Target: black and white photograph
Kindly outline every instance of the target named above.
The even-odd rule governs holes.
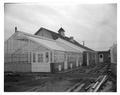
[[[117,92],[117,30],[117,3],[79,4],[51,4],[32,3],[24,2],[20,3],[12,2],[5,2],[4,5],[4,67],[4,92],[80,92],[87,92],[85,93],[94,92]]]

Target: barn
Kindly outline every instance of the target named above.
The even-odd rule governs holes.
[[[15,32],[9,39],[5,41],[4,62],[5,63],[4,68],[5,72],[10,72],[8,71],[15,72],[58,72],[70,69],[73,69],[83,65],[84,64],[88,64],[85,66],[88,66],[93,63],[93,61],[96,62],[95,59],[96,56],[91,57],[91,55],[89,54],[93,54],[97,53],[93,50],[80,44],[71,37],[69,38],[65,36],[65,32],[63,28],[59,28],[58,33],[53,32],[44,28],[40,28],[34,35],[32,34],[27,33],[19,31],[15,27]],[[83,52],[86,52],[87,54],[85,58],[84,59],[83,56]],[[87,60],[87,61],[83,63],[83,59]],[[92,59],[92,62],[91,61],[90,59]]]

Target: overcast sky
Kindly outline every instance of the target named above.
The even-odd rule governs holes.
[[[14,27],[17,26],[18,30],[33,34],[41,27],[43,27],[53,31],[56,32],[58,31],[60,27],[64,27],[63,28],[65,31],[65,35],[69,37],[72,36],[73,36],[75,40],[82,44],[82,41],[85,41],[85,45],[89,47],[90,48],[97,50],[107,50],[113,43],[117,41],[117,5],[115,4],[89,4],[67,5],[49,5],[31,4],[27,4],[23,3],[21,4],[5,4],[5,12],[4,16],[5,22],[5,40],[9,38],[14,32]]]

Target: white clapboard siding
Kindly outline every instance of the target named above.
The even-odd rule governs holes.
[[[5,63],[4,67],[4,71],[8,71],[17,72],[31,72],[31,64],[22,62],[15,62],[13,63]]]
[[[40,63],[32,63],[32,72],[50,72],[50,64]]]

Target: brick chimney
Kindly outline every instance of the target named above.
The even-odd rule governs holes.
[[[17,32],[17,27],[15,27],[15,32]]]
[[[81,41],[83,42],[83,46],[85,46],[85,41]]]
[[[70,41],[74,42],[74,37],[72,36],[70,36],[69,40],[70,38]]]
[[[64,37],[65,36],[65,32],[63,28],[61,27],[58,31],[59,34]]]

